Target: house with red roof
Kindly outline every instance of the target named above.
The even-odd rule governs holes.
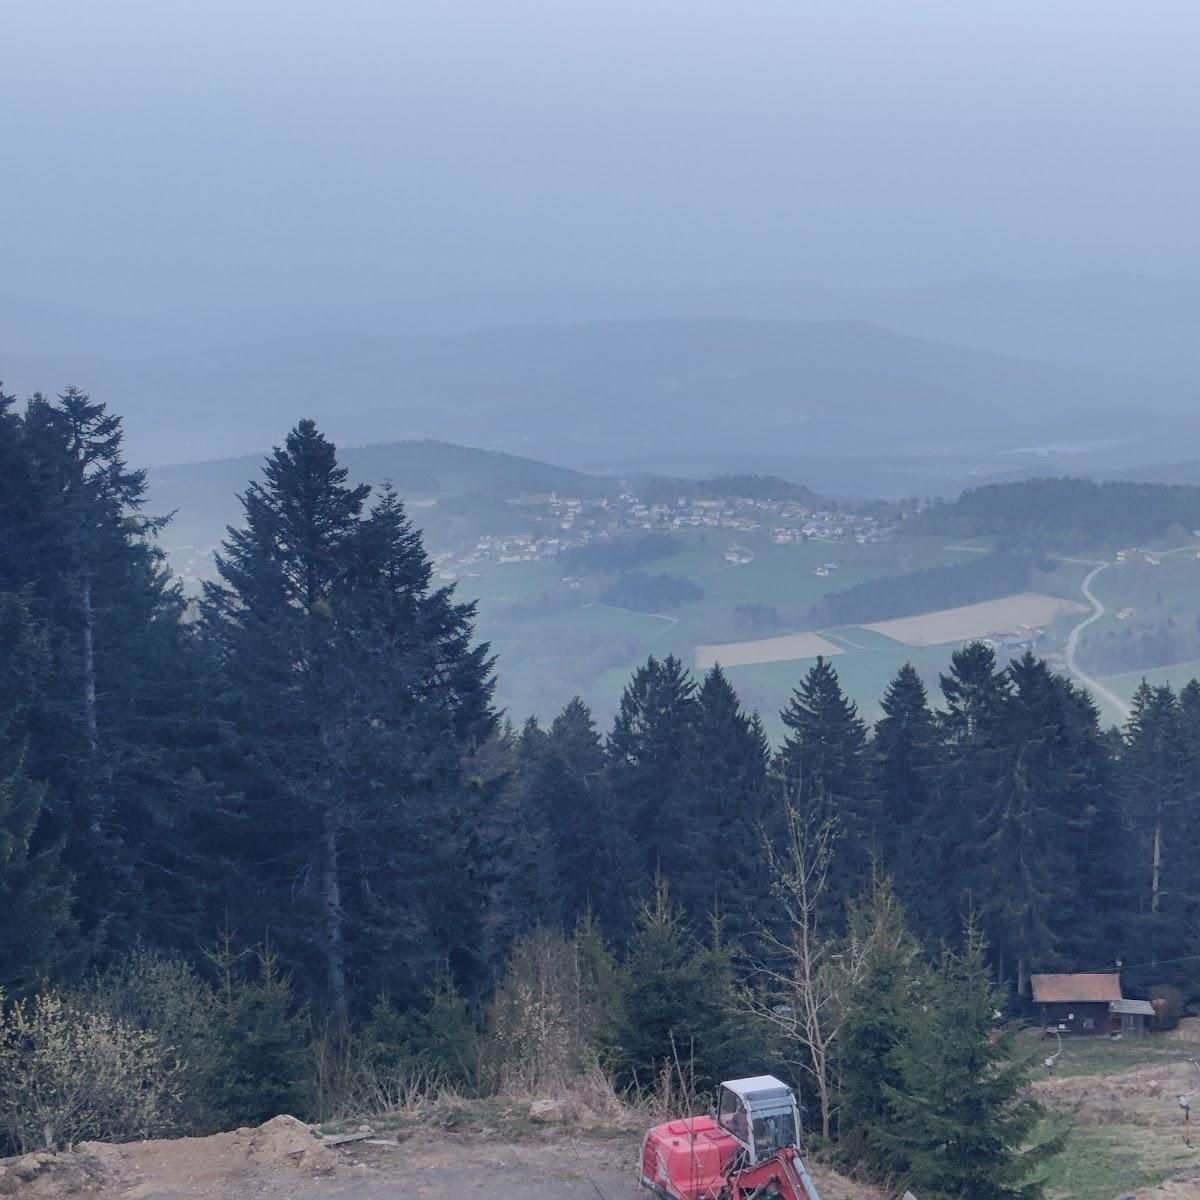
[[[1123,998],[1119,973],[1079,973],[1074,974],[1036,974],[1031,977],[1032,1000],[1043,1030],[1049,1034],[1084,1036],[1142,1036],[1156,1012],[1148,1001]]]

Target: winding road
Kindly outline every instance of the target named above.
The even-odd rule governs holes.
[[[1105,699],[1125,718],[1129,717],[1130,709],[1127,703],[1102,683],[1088,675],[1079,668],[1076,661],[1076,650],[1080,634],[1105,614],[1106,608],[1091,590],[1092,581],[1112,564],[1105,562],[1095,565],[1081,583],[1081,592],[1092,607],[1092,612],[1071,630],[1068,640],[1064,657],[1067,668],[1081,683],[1096,695]]]

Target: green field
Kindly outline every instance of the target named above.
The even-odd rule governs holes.
[[[866,580],[970,560],[981,549],[930,537],[911,537],[878,544],[818,543],[776,546],[766,531],[743,532],[708,530],[679,534],[680,549],[641,568],[649,574],[666,573],[691,579],[704,589],[704,597],[659,616],[606,607],[596,599],[604,578],[587,578],[580,590],[567,589],[559,565],[551,560],[511,564],[479,564],[479,577],[462,579],[458,591],[464,597],[479,596],[479,632],[496,646],[500,679],[498,699],[515,722],[531,713],[550,719],[575,693],[583,696],[606,726],[633,670],[649,655],[675,654],[692,667],[697,644],[751,640],[767,631],[750,631],[736,619],[735,608],[748,604],[770,605],[779,612],[781,632],[806,629],[808,608],[821,596]],[[866,718],[874,720],[885,685],[905,662],[912,662],[933,690],[956,644],[914,648],[858,626],[823,631],[825,636],[844,651],[833,659],[844,685]],[[728,671],[746,706],[760,711],[773,741],[783,734],[778,715],[812,659],[734,667]],[[1065,596],[1077,596],[1083,566],[1065,563],[1037,588]],[[752,550],[754,562],[734,565],[725,561],[725,552],[734,543]],[[816,576],[815,569],[826,562],[839,564],[828,576]]]
[[[1055,1067],[1055,1080],[1079,1080],[1082,1084],[1065,1106],[1055,1104],[1053,1091],[1040,1096],[1051,1112],[1050,1128],[1067,1132],[1064,1150],[1047,1166],[1047,1200],[1115,1200],[1139,1188],[1156,1185],[1182,1169],[1197,1167],[1200,1154],[1184,1145],[1175,1092],[1169,1087],[1116,1098],[1111,1085],[1126,1071],[1151,1066],[1178,1068],[1200,1052],[1194,1020],[1189,1023],[1192,1036],[1185,1035],[1183,1028],[1171,1035],[1153,1034],[1142,1039],[1083,1039],[1065,1042]],[[1039,1059],[1046,1044],[1031,1040],[1030,1051]]]
[[[1178,1129],[1120,1123],[1101,1126],[1075,1124],[1067,1131],[1063,1152],[1051,1161],[1044,1174],[1047,1200],[1117,1200],[1140,1188],[1151,1187],[1162,1182],[1181,1169],[1195,1165],[1197,1155],[1184,1145]]]

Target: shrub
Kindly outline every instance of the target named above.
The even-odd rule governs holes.
[[[217,991],[189,964],[147,951],[136,951],[122,962],[96,977],[85,993],[87,1008],[108,1013],[118,1021],[155,1035],[160,1045],[167,1048],[178,1068],[180,1095],[179,1125],[188,1132],[212,1132],[220,1122],[210,1103],[210,1083],[215,1070],[221,1010]]]
[[[11,1006],[0,1017],[0,1134],[18,1152],[63,1148],[85,1139],[120,1141],[165,1134],[174,1128],[180,1104],[180,1068],[170,1047],[164,1047],[153,1033],[136,1028],[105,1011],[91,1011],[59,992],[46,992]]]
[[[1155,1011],[1153,1028],[1162,1031],[1176,1028],[1185,1011],[1185,997],[1181,989],[1172,985],[1162,984],[1150,988],[1150,999]]]
[[[279,972],[274,954],[264,948],[257,952],[257,974],[245,980],[233,974],[235,962],[226,949],[224,957],[216,958],[225,975],[219,996],[215,1049],[207,1089],[210,1106],[223,1127],[260,1123],[275,1116],[304,1110],[310,1081],[309,1043],[306,1012],[296,1005],[290,978]]]
[[[597,1044],[613,1002],[615,967],[593,923],[586,917],[573,939],[569,940],[556,930],[538,929],[516,942],[506,975],[498,988],[488,1014],[485,1060],[491,1084],[504,1091],[529,1092],[563,1089],[596,1064]]]

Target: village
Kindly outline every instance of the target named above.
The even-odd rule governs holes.
[[[521,532],[480,536],[434,554],[434,564],[443,579],[478,577],[471,567],[484,562],[515,563],[555,558],[563,552],[627,533],[670,533],[691,530],[711,530],[728,533],[730,540],[723,557],[732,565],[753,562],[754,554],[746,535],[768,535],[775,544],[784,545],[812,542],[871,544],[888,540],[895,535],[897,524],[872,515],[836,509],[815,509],[793,500],[705,497],[682,494],[669,501],[649,501],[630,490],[615,495],[590,498],[538,493],[507,501],[515,525],[526,526]],[[826,576],[837,569],[836,561],[819,565],[815,572]]]

